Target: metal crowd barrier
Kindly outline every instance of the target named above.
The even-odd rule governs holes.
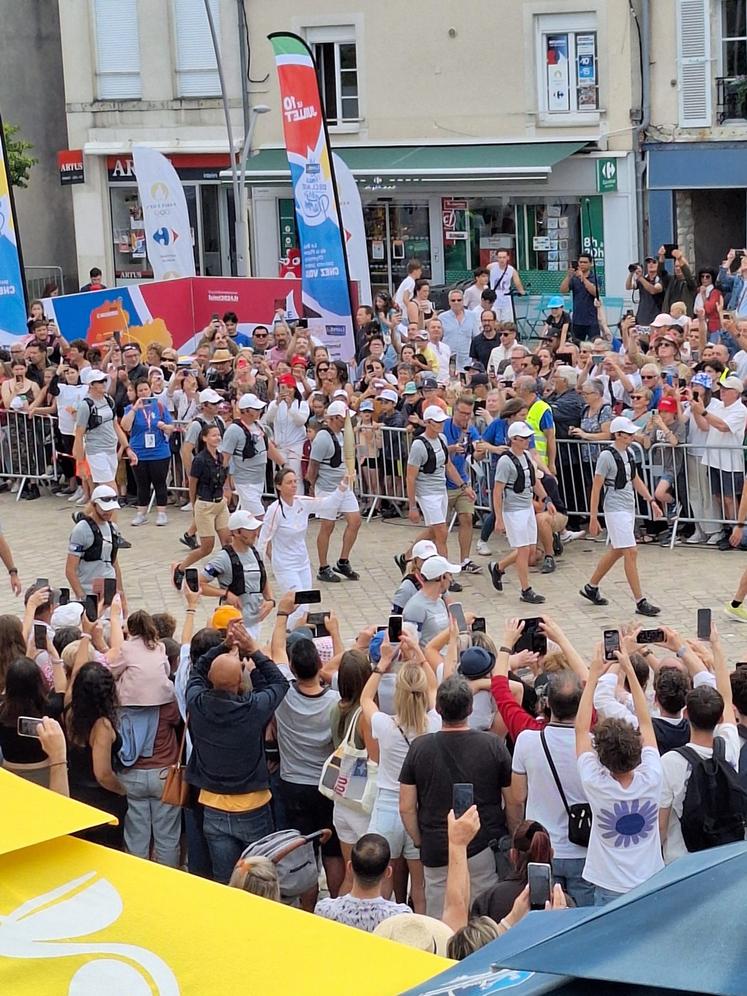
[[[19,484],[16,499],[20,499],[25,483],[47,483],[58,480],[59,475],[57,444],[57,417],[45,414],[35,414],[9,409],[0,411],[0,478],[18,480]]]

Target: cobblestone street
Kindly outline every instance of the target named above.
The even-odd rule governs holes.
[[[672,551],[653,545],[639,548],[639,565],[645,594],[663,608],[659,621],[679,628],[683,634],[694,636],[697,608],[711,607],[727,647],[730,663],[747,657],[747,629],[722,613],[723,604],[732,593],[746,560],[737,552],[724,553],[714,549],[679,546]],[[399,576],[392,556],[407,546],[415,529],[402,523],[373,521],[363,525],[351,559],[361,576],[360,582],[343,582],[337,585],[323,584],[323,608],[335,609],[341,620],[344,637],[351,637],[363,623],[384,623]],[[604,548],[600,542],[583,541],[570,544],[558,562],[558,569],[553,575],[531,577],[534,588],[548,598],[544,608],[558,618],[579,647],[587,647],[601,636],[602,631],[634,617],[632,599],[620,564],[601,586],[610,606],[595,610],[577,595]],[[130,608],[144,606],[150,611],[173,610],[181,622],[180,599],[169,581],[169,564],[186,552],[177,539],[189,523],[189,515],[170,506],[168,527],[156,528],[154,515],[144,527],[132,528],[129,523],[134,513],[130,508],[120,513],[121,528],[134,547],[120,554]],[[58,498],[17,502],[5,495],[0,506],[0,522],[13,550],[24,587],[38,576],[48,576],[53,585],[63,584],[67,536],[72,527],[69,504]],[[503,594],[494,591],[487,575],[487,558],[473,557],[484,568],[480,575],[462,576],[464,607],[487,618],[488,631],[499,639],[501,622],[507,614],[534,615],[531,607],[519,602],[516,577],[509,569]],[[0,591],[0,611],[20,610],[6,583]],[[309,537],[312,565],[316,567],[315,525],[312,520]],[[505,537],[492,536],[491,547],[497,555],[505,550]],[[201,625],[215,603],[209,602],[198,610],[197,622]],[[330,549],[331,562],[337,557],[339,525]],[[456,536],[450,538],[451,559],[456,559]],[[635,617],[649,628],[657,621]]]

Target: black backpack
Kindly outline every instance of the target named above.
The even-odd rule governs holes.
[[[227,553],[232,569],[232,580],[228,586],[227,590],[239,597],[246,593],[246,589],[244,568],[238,555],[234,548],[230,544],[223,547],[223,550]],[[266,569],[262,558],[258,551],[250,547],[258,565],[260,573],[260,593],[264,591],[267,579]]]
[[[681,820],[682,836],[688,852],[695,852],[744,839],[747,816],[747,792],[734,768],[726,761],[724,740],[720,737],[714,737],[712,758],[704,758],[689,746],[677,748],[677,752],[683,756],[691,767],[684,798]]]
[[[741,742],[738,769],[738,773],[741,784],[747,789],[747,728],[738,723],[737,729]]]
[[[201,432],[208,425],[212,426],[214,425],[218,427],[222,437],[225,432],[225,423],[220,416],[216,416],[215,421],[211,423],[205,419],[198,415],[192,420],[198,422],[201,428]],[[198,436],[194,451],[196,455],[204,449],[204,440]]]
[[[326,426],[322,426],[319,430],[319,432],[327,432],[331,439],[334,447],[332,456],[330,457],[329,461],[322,461],[328,464],[331,468],[336,469],[340,467],[343,461],[342,450],[336,435],[331,429]]]
[[[516,471],[517,476],[513,486],[513,491],[517,494],[523,494],[526,482],[525,470],[520,461],[513,452],[509,451],[505,454],[510,460]],[[536,480],[536,476],[533,464],[531,460],[527,457],[530,483],[533,490]]]
[[[94,539],[92,544],[84,552],[81,559],[87,562],[93,562],[100,561],[103,548],[103,535],[97,522],[91,517],[79,513],[74,521],[86,521],[93,534]],[[120,535],[114,523],[110,523],[111,533],[111,563],[115,564],[120,546]]]
[[[245,444],[241,456],[243,460],[248,460],[254,458],[258,453],[256,436],[240,421],[236,423],[243,429],[245,436]],[[262,438],[266,440],[266,435],[264,429],[258,425]]]
[[[86,429],[88,431],[98,428],[103,424],[103,420],[96,409],[94,401],[89,397],[84,397],[83,400],[89,408],[89,414]],[[113,415],[115,411],[115,405],[113,400],[107,393],[104,397]]]
[[[620,452],[614,447],[607,447],[606,449],[612,456],[616,465],[616,476],[614,486],[614,490],[623,490],[628,484],[626,464]],[[630,456],[628,456],[631,477],[630,480],[631,486],[633,481],[638,474],[638,467],[636,461]]]
[[[437,459],[435,449],[425,436],[422,435],[418,437],[425,447],[427,452],[427,458],[425,464],[422,465],[421,472],[429,475],[435,473],[437,466]],[[439,435],[439,442],[444,453],[445,465],[449,460],[449,456],[447,446]]]

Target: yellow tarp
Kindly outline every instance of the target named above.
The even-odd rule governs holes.
[[[50,791],[0,767],[0,855],[7,854],[16,850],[105,823],[117,823],[117,819],[107,813]]]
[[[182,994],[233,996],[317,996],[390,996],[423,982],[444,970],[450,962],[257,897],[65,835],[36,844],[39,839],[99,822],[97,812],[32,785],[17,786],[15,776],[0,778],[0,837],[6,853],[0,857],[0,992],[5,996],[171,996]],[[20,809],[24,798],[30,808]]]

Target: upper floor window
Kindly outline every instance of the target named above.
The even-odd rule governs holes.
[[[717,100],[718,121],[747,119],[747,0],[721,0],[721,75],[717,77]]]
[[[176,46],[176,66],[177,92],[180,97],[200,97],[221,96],[220,82],[214,48],[207,14],[203,0],[174,0],[174,19]],[[219,0],[210,0],[210,8],[218,38],[220,38]]]
[[[137,0],[94,0],[94,21],[96,45],[96,62],[97,98],[103,100],[115,100],[138,99],[142,96],[137,8]]]
[[[537,52],[540,114],[546,117],[575,115],[599,111],[599,73],[596,19],[593,13],[562,15],[543,15],[537,18]]]
[[[307,29],[306,36],[315,58],[328,125],[335,127],[357,124],[361,121],[359,87],[359,67],[354,27],[350,26],[326,26]]]

